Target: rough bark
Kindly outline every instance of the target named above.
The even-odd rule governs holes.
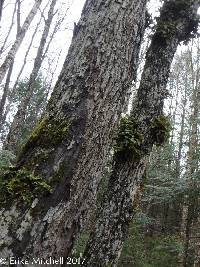
[[[75,27],[72,42],[60,76],[48,105],[46,114],[29,139],[19,157],[16,169],[20,170],[27,168],[46,180],[54,182],[54,191],[49,196],[41,197],[30,206],[18,205],[19,206],[10,205],[2,211],[1,222],[2,230],[0,234],[1,256],[12,254],[20,256],[55,257],[62,256],[66,258],[69,254],[73,245],[73,241],[84,222],[83,218],[87,219],[87,212],[95,200],[95,195],[101,176],[102,171],[109,156],[112,135],[118,124],[120,115],[126,104],[126,95],[130,90],[132,81],[136,78],[139,50],[141,42],[141,31],[143,27],[146,0],[126,0],[122,1],[110,0],[87,0],[84,7],[80,21]]]
[[[5,149],[10,151],[14,154],[17,154],[18,150],[18,146],[17,143],[21,136],[24,122],[25,122],[26,111],[29,104],[32,96],[34,92],[35,85],[35,81],[42,64],[44,58],[43,57],[44,50],[47,39],[52,21],[54,16],[54,8],[56,4],[57,0],[52,0],[49,8],[48,17],[45,21],[45,24],[43,32],[34,62],[34,66],[31,74],[29,80],[27,87],[28,87],[26,96],[24,97],[18,107],[17,113],[15,115],[8,134],[6,142],[4,147]]]
[[[136,198],[138,190],[143,178],[148,156],[154,144],[161,145],[166,138],[168,129],[166,119],[163,115],[163,104],[166,94],[167,96],[166,87],[171,63],[178,45],[182,41],[186,40],[190,36],[191,24],[196,23],[197,28],[197,9],[198,1],[182,1],[180,2],[171,0],[164,3],[158,22],[156,31],[152,39],[151,45],[146,56],[146,61],[141,79],[140,86],[137,93],[137,97],[134,103],[133,110],[129,122],[135,122],[131,139],[134,138],[136,143],[132,150],[128,147],[123,153],[114,154],[114,162],[112,168],[112,172],[109,181],[107,194],[102,208],[98,212],[95,228],[92,232],[85,252],[86,262],[85,266],[116,266],[118,258],[120,254],[124,240],[127,234],[129,224],[132,218],[134,211],[134,202]],[[125,134],[119,130],[119,137],[117,141]],[[139,138],[138,134],[143,136],[143,141]],[[123,143],[122,139],[122,143],[118,144],[119,150]],[[130,127],[127,130],[130,135]]]
[[[0,67],[0,83],[2,82],[5,76],[8,69],[12,63],[13,60],[22,42],[29,27],[32,21],[35,16],[42,1],[43,0],[36,0],[32,8],[24,22],[16,39],[10,50],[7,55],[4,61]]]

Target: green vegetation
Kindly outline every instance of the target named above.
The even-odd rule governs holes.
[[[36,127],[33,131],[25,145],[23,146],[22,150],[22,154],[34,145],[35,146],[39,146],[43,148],[48,148],[52,146],[56,145],[63,141],[67,136],[70,124],[69,120],[63,117],[59,117],[59,118],[51,116],[46,114],[39,124]]]
[[[44,78],[41,72],[38,76],[34,82],[34,92],[27,107],[26,112],[26,116],[23,124],[20,128],[20,133],[19,137],[17,141],[17,151],[20,151],[21,145],[25,144],[33,129],[44,112],[46,107],[49,91],[49,87]],[[29,90],[29,78],[24,78],[18,82],[16,87],[15,94],[9,95],[8,100],[10,107],[10,113],[13,117],[15,113],[15,106],[19,106],[22,100],[27,94]],[[1,131],[1,140],[3,143],[5,139],[11,125],[11,123],[9,120],[4,123],[3,129]]]
[[[165,4],[165,11],[166,12],[162,11],[162,19],[161,21],[158,17],[158,23],[156,28],[157,32],[158,33],[154,34],[154,39],[156,43],[166,45],[170,39],[174,34],[178,32],[178,26],[181,20],[187,18],[188,24],[185,28],[185,30],[181,33],[180,31],[179,36],[180,41],[184,41],[184,43],[186,43],[197,34],[198,29],[198,25],[199,19],[196,17],[192,16],[191,4],[190,2],[192,1],[181,0],[177,0],[175,1],[166,1]]]
[[[82,254],[83,254],[85,250],[85,248],[89,238],[89,233],[81,233],[79,237],[76,241],[74,245],[73,254],[73,256],[75,256],[79,257],[81,253]]]
[[[15,157],[14,153],[13,155],[11,151],[7,150],[0,150],[0,171],[2,171],[8,167],[11,167],[12,166],[12,162],[15,158]]]
[[[51,193],[52,189],[50,185],[48,183],[38,176],[34,176],[30,171],[24,168],[18,170],[12,169],[10,169],[6,171],[1,175],[0,182],[0,202],[3,203],[14,201],[22,202],[27,204],[33,202],[34,198]]]
[[[123,161],[129,159],[133,161],[138,161],[140,158],[142,153],[141,150],[141,145],[143,142],[144,137],[143,136],[139,129],[138,124],[136,120],[130,116],[125,116],[127,117],[122,118],[120,124],[119,129],[115,138],[114,153],[114,159],[118,159]]]
[[[169,120],[166,116],[162,115],[161,115],[155,119],[154,120],[151,125],[151,134],[154,144],[158,145],[159,146],[164,144],[168,139],[170,135],[171,127],[170,121]]]
[[[140,267],[177,267],[177,257],[178,253],[182,248],[181,244],[176,236],[164,235],[161,234],[153,237],[144,232],[144,229],[148,227],[148,224],[151,224],[151,220],[145,216],[142,219],[136,218],[132,225],[130,229],[129,237],[125,243],[119,263],[117,267],[133,267],[131,266]]]

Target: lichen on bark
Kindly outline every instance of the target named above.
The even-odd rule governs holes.
[[[56,145],[65,139],[66,139],[68,130],[70,125],[70,120],[65,118],[64,116],[62,117],[50,117],[52,116],[46,114],[39,124],[36,127],[33,131],[28,141],[25,146],[28,146],[32,144],[32,143],[38,146],[44,147],[48,147],[51,145]]]
[[[151,135],[154,144],[155,144],[159,146],[164,145],[167,141],[170,136],[171,126],[170,122],[168,117],[163,115],[159,115],[161,116],[156,117],[152,122],[150,127]]]
[[[39,176],[35,176],[32,172],[24,168],[17,170],[13,169],[9,169],[4,172],[0,179],[0,203],[3,204],[14,202],[21,203],[30,204],[35,198],[43,196],[52,192],[52,187],[46,182],[41,178]]]
[[[153,37],[157,42],[159,44],[166,45],[175,34],[176,34],[180,41],[184,41],[184,43],[186,43],[197,34],[198,28],[199,18],[198,16],[194,16],[194,10],[192,4],[195,1],[191,0],[187,1],[183,0],[178,0],[174,1],[165,1],[164,5],[164,9],[161,10],[161,16],[157,18],[157,22],[156,31]],[[183,29],[185,29],[181,31],[177,31],[177,28],[181,26],[182,28],[182,21],[183,19],[187,19],[187,25],[183,25]],[[160,17],[162,17],[162,20],[160,20]]]
[[[125,116],[125,117],[121,119],[120,125],[118,130],[114,139],[114,159],[116,160],[125,161],[129,159],[132,161],[138,161],[141,157],[142,153],[141,148],[141,144],[143,143],[144,137],[141,131],[140,131],[138,123],[136,119],[135,119],[131,116]]]
[[[105,165],[110,157],[110,149],[112,145],[113,133],[116,129],[122,112],[126,104],[126,96],[130,89],[132,81],[136,79],[136,72],[138,64],[139,52],[143,30],[146,0],[126,0],[122,1],[108,0],[88,0],[85,4],[80,21],[76,27],[69,52],[64,64],[63,69],[53,92],[47,108],[47,117],[39,126],[30,138],[17,162],[17,168],[26,167],[49,182],[54,178],[60,179],[54,191],[50,197],[38,199],[38,207],[32,210],[33,217],[20,234],[21,238],[20,246],[16,246],[17,237],[14,230],[10,233],[11,239],[8,243],[8,238],[0,234],[3,243],[12,250],[12,254],[34,257],[62,256],[66,258],[71,252],[74,240],[83,226],[87,224],[90,211],[95,203],[96,193]],[[13,221],[15,228],[20,229],[26,215],[30,213],[30,209],[17,209],[17,214]],[[56,132],[50,126],[56,141],[47,135],[48,121],[54,122]],[[56,134],[59,127],[59,122],[63,122],[64,126],[60,127],[62,139]],[[61,131],[68,122],[69,118],[71,123],[68,130]],[[38,208],[43,203],[42,213]],[[63,116],[58,116],[61,111]],[[61,167],[63,166],[64,174]],[[67,121],[63,121],[65,117]]]
[[[46,114],[43,118],[33,131],[29,138],[27,142],[22,149],[22,154],[32,146],[38,146],[42,148],[50,148],[48,147],[57,145],[63,141],[67,138],[67,134],[70,126],[70,120],[65,118],[64,116],[57,116],[59,117],[53,116],[48,115],[50,114]]]

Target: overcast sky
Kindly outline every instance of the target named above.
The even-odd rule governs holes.
[[[57,0],[57,4],[55,10],[58,9],[59,10],[56,15],[51,28],[52,32],[54,24],[55,26],[56,16],[58,17],[58,12],[60,17],[67,12],[67,13],[61,27],[60,31],[56,35],[49,49],[48,57],[44,62],[42,67],[44,71],[48,68],[48,61],[52,60],[52,69],[54,68],[57,62],[57,58],[59,54],[61,49],[62,49],[61,55],[56,72],[54,75],[54,84],[61,69],[68,50],[70,44],[73,31],[74,23],[78,21],[80,17],[85,0]],[[12,78],[13,83],[24,60],[24,55],[30,42],[32,35],[40,18],[40,12],[38,12],[33,21],[16,56],[15,62],[14,67]],[[15,4],[15,0],[5,0],[5,2],[2,16],[2,20],[0,26],[0,47],[1,47],[6,37],[9,28],[12,22],[12,15],[14,8]],[[36,37],[35,37],[32,48],[27,60],[27,66],[23,73],[22,78],[29,76],[33,67],[33,61],[36,54],[44,23],[41,24]],[[32,7],[34,2],[33,0],[23,0],[21,7],[21,26],[28,13]],[[14,40],[16,35],[16,27],[14,27],[8,39],[6,47],[7,47],[6,51],[0,59],[0,64],[2,63]],[[49,0],[43,0],[41,7],[41,11],[45,7]],[[46,7],[45,17],[47,17],[48,7]]]
[[[74,22],[78,22],[85,0],[57,0],[57,4],[56,8],[58,11],[55,17],[54,22],[51,29],[53,29],[53,26],[58,15],[62,16],[68,10],[60,30],[56,35],[50,47],[48,55],[43,64],[42,67],[44,74],[49,65],[49,61],[51,66],[51,71],[54,72],[54,84],[61,69],[63,64],[70,44],[74,26]],[[14,69],[12,77],[12,81],[14,81],[20,68],[23,63],[24,55],[27,48],[29,44],[34,30],[40,18],[40,12],[38,12],[32,23],[28,32],[18,52],[15,60],[18,64],[14,64]],[[12,13],[14,8],[15,0],[5,0],[4,8],[0,27],[0,48],[5,38],[11,23]],[[42,30],[44,24],[41,23],[37,36],[34,40],[33,46],[28,58],[27,62],[27,66],[22,76],[22,77],[28,77],[32,71],[33,65],[33,61],[36,54]],[[22,24],[29,11],[33,5],[34,0],[22,0],[21,10]],[[158,9],[161,4],[159,0],[151,0],[149,3],[150,10],[153,15],[158,15]],[[4,57],[11,46],[15,38],[16,32],[16,27],[14,27],[8,39],[7,45],[7,49],[4,55]],[[59,59],[58,67],[56,71],[54,71],[58,56],[62,49],[61,57]],[[48,0],[43,0],[41,7],[41,10],[43,10],[44,6],[50,1]],[[3,56],[0,60],[0,64],[3,62],[4,58]],[[48,8],[46,8],[45,18],[47,16]]]
[[[69,47],[71,40],[74,24],[74,22],[78,22],[85,0],[57,0],[57,8],[61,14],[64,13],[70,7],[63,23],[61,29],[57,34],[54,40],[49,49],[48,58],[44,62],[42,67],[45,72],[48,67],[48,63],[51,59],[52,70],[56,64],[57,59],[61,49],[62,49],[61,58],[60,56],[58,67],[54,75],[54,84],[61,69]],[[19,71],[20,67],[23,63],[24,55],[27,48],[29,44],[34,30],[40,18],[40,13],[38,12],[33,21],[30,27],[18,52],[15,60],[18,64],[14,64],[14,68],[12,78],[13,83]],[[5,38],[11,23],[12,15],[15,3],[15,0],[5,0],[4,9],[3,11],[0,32],[0,47]],[[27,67],[23,73],[22,78],[27,77],[30,75],[33,65],[33,60],[36,54],[38,45],[40,39],[42,27],[43,25],[41,24],[40,32],[39,30],[37,36],[34,40],[32,48],[27,61]],[[21,6],[21,24],[22,24],[31,8],[34,2],[33,0],[23,0]],[[14,27],[7,42],[7,49],[4,54],[4,56],[0,58],[0,64],[2,63],[5,57],[15,38],[16,32],[16,27]],[[150,3],[151,10],[155,11],[155,3],[159,1],[151,0]],[[42,10],[49,0],[43,0],[41,7],[41,11]],[[48,9],[47,7],[45,16],[47,14]]]

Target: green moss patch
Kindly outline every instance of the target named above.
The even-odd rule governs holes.
[[[129,160],[135,161],[139,160],[141,157],[142,152],[141,151],[141,143],[142,145],[144,139],[143,135],[139,129],[137,121],[133,118],[129,116],[125,116],[127,117],[122,118],[120,124],[119,129],[115,138],[114,153],[114,157],[115,159],[124,160],[131,159]]]
[[[158,23],[156,28],[156,32],[154,35],[154,39],[158,44],[162,45],[166,45],[170,38],[174,36],[175,33],[179,33],[179,40],[182,41],[186,42],[186,43],[197,34],[198,28],[199,19],[198,16],[194,16],[193,11],[191,7],[191,1],[181,0],[177,0],[175,1],[166,1],[164,5],[165,5],[165,8],[163,8],[161,15],[158,19]],[[183,31],[182,32],[178,32],[178,26],[182,20],[186,20],[187,22]],[[160,17],[162,17],[162,20],[160,20]]]
[[[159,146],[159,145],[163,145],[168,139],[170,135],[171,127],[170,121],[169,121],[168,117],[164,116],[165,115],[160,115],[160,116],[154,119],[151,125],[151,134],[153,141],[153,143]]]
[[[48,183],[38,176],[35,176],[29,171],[24,168],[23,168],[19,170],[9,170],[6,172],[4,174],[0,179],[0,202],[3,203],[10,201],[16,201],[23,202],[27,204],[32,202],[36,197],[39,197],[48,194],[52,192],[52,188],[51,187]]]
[[[27,142],[22,149],[23,153],[33,146],[39,146],[43,148],[48,148],[48,147],[57,145],[65,139],[66,139],[70,125],[70,121],[63,116],[58,118],[56,116],[54,117],[47,115],[45,115],[43,119],[41,121],[36,127],[33,131],[29,138]]]

